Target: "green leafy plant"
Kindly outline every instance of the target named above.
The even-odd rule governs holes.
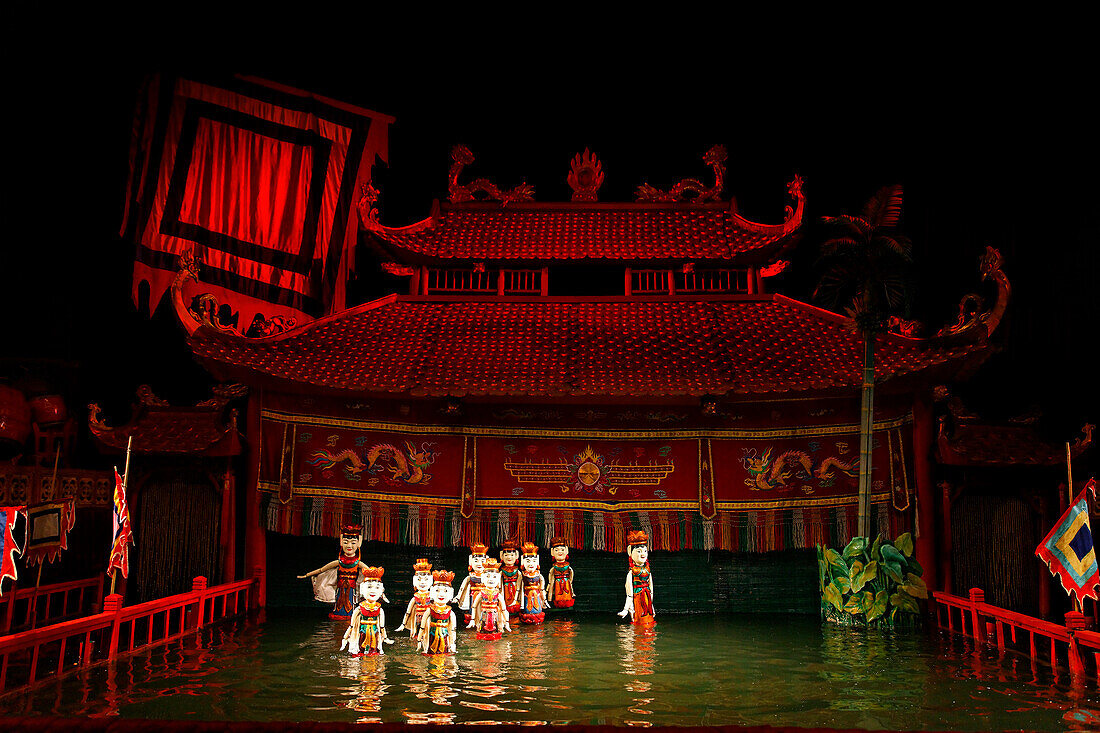
[[[910,534],[906,533],[891,542],[879,536],[872,543],[865,537],[854,537],[842,551],[818,545],[819,586],[822,595],[821,610],[823,619],[842,624],[892,627],[899,624],[912,624],[919,618],[920,610],[918,599],[928,599],[928,590],[922,578],[923,570],[913,555],[914,545]]]

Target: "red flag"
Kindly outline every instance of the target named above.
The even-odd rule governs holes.
[[[154,310],[179,269],[179,255],[192,252],[198,267],[202,289],[238,312],[237,330],[247,332],[257,312],[308,320],[344,309],[347,274],[352,267],[357,228],[355,200],[369,179],[375,158],[386,159],[388,130],[392,117],[261,79],[240,77],[215,84],[160,75],[150,78],[135,116],[123,236],[138,245],[133,279],[135,303],[141,281],[150,283],[150,310]]]
[[[9,578],[15,581],[17,577],[17,570],[14,562],[16,554],[22,551],[14,540],[13,531],[16,519],[24,507],[0,507],[0,595],[2,595],[3,580]]]
[[[115,469],[115,488],[113,500],[113,532],[112,549],[107,571],[108,576],[116,569],[120,570],[123,578],[128,577],[129,568],[128,559],[128,546],[133,544],[133,540],[128,509],[123,481]]]
[[[67,550],[67,537],[75,523],[75,498],[67,501],[47,503],[34,506],[26,509],[27,527],[27,536],[23,555],[26,567],[31,567],[42,562],[53,562],[59,558],[61,552]]]

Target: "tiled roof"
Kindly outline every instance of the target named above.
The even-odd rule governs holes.
[[[304,384],[360,392],[424,395],[579,396],[646,396],[752,394],[859,387],[863,348],[842,317],[779,295],[681,299],[577,298],[481,299],[391,295],[267,339],[240,339],[199,328],[188,341],[196,356],[217,372],[228,366],[239,379],[265,375]],[[882,379],[905,375],[983,351],[985,342],[935,346],[926,341],[887,335],[880,337],[876,350],[877,376]]]
[[[105,450],[125,452],[131,437],[133,452],[151,454],[201,454],[223,456],[236,455],[241,452],[240,434],[236,426],[236,413],[232,410],[227,421],[225,415],[228,399],[215,398],[195,406],[172,406],[155,398],[144,385],[139,391],[140,403],[130,422],[121,427],[111,427],[101,420],[99,407],[92,404],[89,428]]]
[[[774,225],[757,224],[738,215],[728,203],[686,204],[519,204],[479,203],[443,204],[432,217],[411,226],[398,229],[372,225],[367,232],[379,248],[400,262],[412,255],[429,258],[485,260],[572,260],[585,258],[619,260],[710,259],[751,263],[773,259],[791,240],[791,236],[802,224],[803,201],[800,192],[796,208],[788,208],[786,222]]]
[[[950,433],[946,428],[946,419],[941,417],[937,446],[940,462],[949,465],[972,466],[1017,466],[1021,465],[1040,466],[1064,466],[1066,459],[1065,445],[1051,443],[1041,437],[1033,427],[1026,425],[997,425],[984,423],[958,424]],[[1085,437],[1076,439],[1071,449],[1071,456],[1076,459],[1091,443],[1093,426],[1087,425],[1083,431]]]

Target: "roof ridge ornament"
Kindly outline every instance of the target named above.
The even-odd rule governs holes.
[[[942,328],[936,335],[941,338],[967,334],[980,328],[979,337],[990,337],[1003,318],[1011,293],[1011,285],[1002,268],[1004,258],[997,249],[987,245],[980,261],[981,281],[993,279],[997,286],[997,295],[993,306],[984,311],[985,299],[974,293],[966,294],[960,301],[958,315],[955,322]]]
[[[458,179],[464,167],[474,162],[474,155],[466,145],[455,145],[451,150],[452,163],[449,173],[448,189],[450,203],[478,201],[477,194],[484,194],[483,200],[499,200],[505,207],[508,203],[534,201],[535,188],[524,182],[509,190],[502,190],[486,178],[477,178],[464,185],[458,184]]]
[[[604,177],[600,160],[586,147],[583,154],[579,153],[575,155],[571,162],[571,170],[566,181],[573,191],[571,199],[574,202],[596,202],[598,197],[598,190],[602,185]]]
[[[357,206],[360,222],[363,229],[370,230],[380,228],[379,215],[376,205],[380,195],[380,191],[373,186],[372,182],[369,181],[361,185],[361,191]]]
[[[699,203],[719,200],[724,190],[725,163],[728,157],[726,146],[718,144],[712,147],[701,157],[704,163],[712,168],[715,176],[715,185],[708,187],[698,179],[690,178],[683,179],[666,192],[645,183],[636,188],[636,202],[688,202]]]
[[[229,308],[230,312],[228,318],[222,317],[222,306],[215,295],[209,292],[198,294],[188,303],[184,291],[185,285],[190,282],[201,285],[199,278],[199,265],[191,249],[179,255],[179,268],[171,285],[171,296],[173,305],[182,324],[189,335],[202,326],[221,333],[239,337],[252,338],[272,336],[292,328],[298,323],[294,316],[274,315],[269,319],[262,313],[256,312],[247,332],[243,332],[232,324],[234,318],[240,321],[240,313]]]

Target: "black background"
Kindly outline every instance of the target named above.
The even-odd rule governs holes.
[[[133,104],[142,75],[162,69],[214,80],[236,73],[259,76],[395,116],[388,164],[375,167],[382,223],[397,227],[427,217],[433,198],[445,199],[450,147],[465,142],[477,158],[463,179],[485,176],[506,188],[525,180],[536,187],[536,201],[567,201],[569,161],[587,147],[600,157],[606,177],[600,200],[629,201],[640,182],[666,188],[684,177],[711,178],[699,157],[714,143],[729,149],[726,190],[747,218],[767,223],[782,221],[786,184],[796,172],[805,177],[807,227],[790,271],[772,282],[773,289],[803,300],[811,297],[820,216],[857,212],[878,187],[895,182],[905,185],[904,231],[914,240],[918,283],[914,313],[932,331],[953,319],[960,297],[971,290],[993,295],[978,279],[978,260],[987,243],[1001,250],[1014,295],[995,339],[1003,346],[959,392],[978,413],[1001,419],[1039,406],[1044,436],[1061,443],[1100,413],[1093,349],[1098,329],[1096,248],[1099,238],[1096,123],[1090,115],[1091,62],[1071,34],[1054,35],[1050,24],[1023,25],[1012,32],[928,30],[920,40],[898,43],[891,32],[836,34],[823,27],[809,41],[778,26],[709,33],[706,19],[682,35],[656,25],[621,48],[608,43],[611,33],[568,22],[539,44],[509,33],[474,39],[458,30],[428,41],[419,34],[372,28],[351,39],[332,39],[341,56],[306,51],[287,38],[268,38],[266,53],[211,53],[212,40],[174,39],[160,43],[145,31],[121,38],[87,37],[41,50],[43,61],[9,66],[6,105],[15,130],[6,136],[10,165],[2,264],[5,329],[0,364],[11,377],[44,376],[64,386],[73,412],[98,399],[114,424],[125,422],[136,385],[148,382],[158,395],[176,402],[206,398],[211,379],[191,358],[167,300],[152,320],[138,313],[129,299],[133,246],[119,239]],[[349,285],[354,303],[374,296],[372,273],[365,270]],[[1027,30],[1052,42],[1042,51],[1020,35]],[[748,51],[744,41],[753,35],[764,51]],[[42,360],[27,375],[26,359]]]

